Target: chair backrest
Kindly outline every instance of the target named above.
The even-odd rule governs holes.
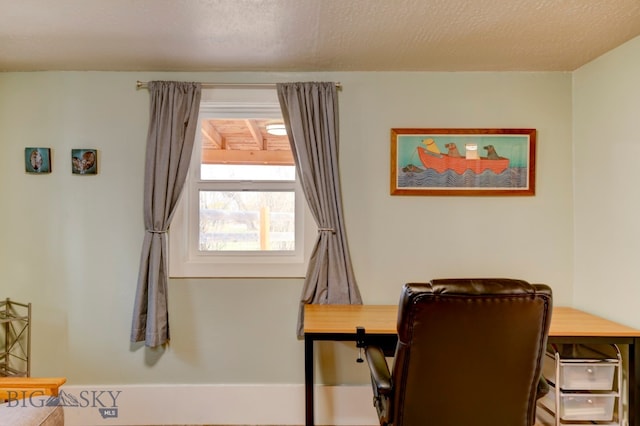
[[[552,310],[552,293],[549,286],[508,279],[438,279],[426,284],[405,284],[401,296],[398,317],[398,331],[399,339],[392,372],[394,385],[393,408],[394,425],[456,426],[528,426],[534,423],[537,385],[539,381]]]

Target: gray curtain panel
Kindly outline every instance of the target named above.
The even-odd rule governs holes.
[[[147,139],[144,190],[144,222],[146,230],[142,249],[132,325],[131,342],[145,341],[145,346],[156,347],[169,341],[169,328],[167,290],[168,279],[167,232],[189,168],[197,125],[201,93],[201,85],[196,83],[152,81],[147,84],[150,95],[150,120]]]
[[[319,235],[311,255],[302,293],[297,331],[298,337],[303,337],[303,312],[305,304],[361,304],[362,300],[353,271],[346,236],[343,214],[338,163],[338,110],[337,91],[335,83],[319,82],[277,84],[277,90],[284,121],[289,137],[298,173],[306,199],[319,229]]]

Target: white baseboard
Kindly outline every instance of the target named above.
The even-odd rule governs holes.
[[[303,425],[305,420],[304,385],[250,385],[144,385],[74,386],[66,385],[61,388],[64,398],[75,399],[77,406],[65,405],[65,426],[121,425]],[[377,418],[372,402],[372,391],[370,386],[327,386],[317,385],[315,389],[315,417],[317,425],[378,425]]]

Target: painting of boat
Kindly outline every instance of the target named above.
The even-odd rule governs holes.
[[[417,149],[420,160],[425,168],[434,170],[438,173],[442,173],[447,170],[451,170],[459,174],[462,174],[469,170],[477,174],[489,170],[497,174],[504,172],[509,166],[509,159],[504,157],[491,158],[485,157],[468,158],[460,156],[452,156],[451,153],[446,154],[423,148],[420,145]]]
[[[399,129],[393,128],[391,132],[391,165],[390,194],[395,195],[458,195],[462,196],[489,195],[535,195],[536,129],[466,129],[462,128],[448,129],[441,128],[425,129],[417,128]]]

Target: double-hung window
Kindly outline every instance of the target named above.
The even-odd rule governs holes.
[[[200,111],[199,126],[189,172],[179,205],[169,230],[170,272],[171,277],[303,277],[306,271],[306,261],[316,233],[316,227],[308,209],[298,181],[289,140],[283,129],[281,111],[273,90],[254,93],[236,90],[237,101],[207,101],[204,90]]]

